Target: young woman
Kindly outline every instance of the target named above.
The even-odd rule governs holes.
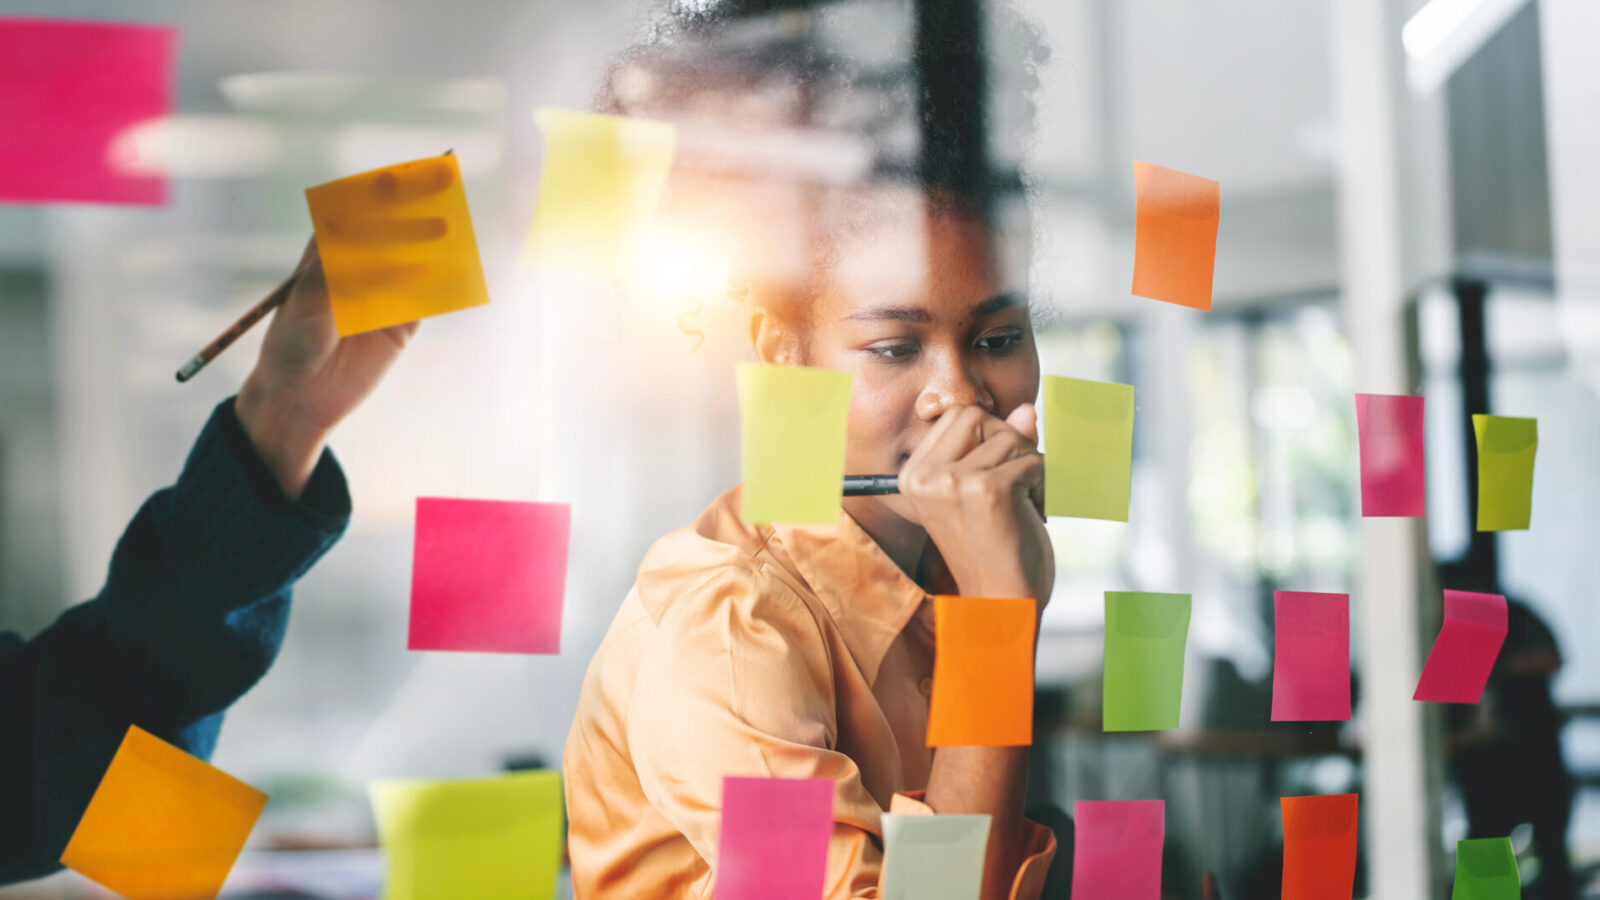
[[[730,236],[738,291],[749,304],[751,345],[761,362],[838,369],[852,374],[846,472],[899,474],[899,495],[847,498],[836,522],[824,526],[745,522],[737,487],[717,498],[695,521],[653,545],[587,673],[564,759],[572,881],[578,898],[711,897],[716,883],[723,776],[824,777],[836,784],[824,893],[831,900],[880,896],[883,812],[989,814],[992,822],[982,886],[984,900],[1068,895],[1072,826],[1062,815],[1058,834],[1023,817],[1029,748],[925,746],[935,642],[931,594],[1030,598],[1042,614],[1054,583],[1054,557],[1042,514],[1042,468],[1033,406],[1041,375],[1021,265],[995,225],[1000,199],[985,156],[994,135],[984,117],[983,57],[1022,63],[1010,82],[1028,83],[1044,49],[1002,2],[988,16],[962,0],[917,0],[882,8],[914,16],[915,91],[878,92],[880,68],[858,80],[853,65],[819,49],[803,31],[849,28],[857,46],[868,28],[827,23],[828,10],[789,20],[764,44],[758,28],[716,11],[742,4],[679,4],[701,10],[658,26],[651,41],[621,57],[601,95],[601,111],[713,125],[681,154],[667,197],[672,221]],[[809,159],[833,160],[840,135],[879,155],[854,181],[828,166],[797,172]],[[907,125],[921,137],[914,165],[884,156]],[[977,22],[996,23],[1007,50],[992,55]],[[827,134],[813,155],[805,131],[819,124]],[[729,136],[755,134],[755,148],[727,144]],[[864,42],[893,46],[892,36],[871,34]],[[782,168],[760,150],[777,145]],[[1209,875],[1199,894],[1216,900]]]
[[[1041,513],[1042,473],[1033,406],[1041,377],[1024,285],[1001,265],[986,178],[957,147],[935,144],[923,148],[919,178],[873,177],[848,187],[802,184],[787,192],[737,174],[742,247],[772,247],[773,212],[753,198],[799,197],[791,209],[805,224],[804,271],[783,279],[782,264],[746,255],[751,342],[761,362],[845,370],[853,376],[846,472],[899,474],[900,494],[846,499],[837,522],[824,526],[749,523],[741,518],[738,488],[717,498],[697,520],[654,544],[588,672],[564,759],[574,889],[579,897],[710,897],[716,877],[723,776],[829,777],[837,784],[826,878],[827,898],[876,897],[882,861],[880,817],[884,811],[991,815],[983,897],[1038,898],[1057,846],[1054,833],[1022,816],[1029,748],[925,746],[935,642],[931,594],[1032,598],[1042,613],[1054,583],[1054,556]],[[713,80],[742,67],[755,97],[816,97],[818,61],[694,55],[669,39],[660,58],[645,63],[635,54],[613,73],[613,93],[650,94],[652,83],[704,115],[717,87],[684,83],[684,65]],[[721,92],[724,105],[747,127],[761,106]],[[601,107],[645,116],[661,112],[625,96]]]

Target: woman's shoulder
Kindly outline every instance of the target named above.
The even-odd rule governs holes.
[[[716,610],[736,618],[761,619],[815,617],[817,600],[782,552],[772,552],[773,532],[769,527],[748,525],[740,516],[738,487],[722,494],[690,524],[669,533],[656,541],[647,552],[639,568],[636,585],[645,612],[660,625],[670,618],[691,616],[697,619]]]

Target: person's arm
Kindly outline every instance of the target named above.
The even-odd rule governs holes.
[[[129,726],[135,724],[199,757],[210,756],[224,710],[263,675],[275,657],[287,623],[291,586],[344,531],[350,508],[343,475],[326,452],[302,488],[302,500],[290,501],[256,454],[235,415],[231,398],[215,408],[175,484],[146,500],[114,550],[105,586],[95,599],[72,608],[36,638],[0,659],[0,799],[0,883],[52,872],[70,834]]]
[[[57,867],[60,853],[128,727],[135,724],[203,758],[213,749],[223,710],[260,678],[274,658],[286,627],[291,586],[342,533],[351,509],[343,477],[324,445],[331,430],[371,392],[417,327],[414,323],[341,339],[337,334],[314,240],[300,262],[289,297],[270,323],[257,364],[236,399],[223,402],[208,421],[177,482],[146,501],[115,549],[105,586],[98,597],[70,610],[30,643],[0,635],[0,883],[46,874]]]
[[[1053,554],[1039,505],[1042,500],[1042,459],[1035,449],[1036,429],[1033,407],[1024,404],[1005,423],[973,406],[945,412],[899,473],[902,491],[912,502],[939,555],[963,596],[1035,598],[1041,615],[1054,583]],[[985,900],[1000,900],[1023,892],[1024,863],[1038,854],[1037,827],[1023,818],[1030,747],[946,746],[935,751],[924,801],[935,813],[991,815],[991,826],[982,895]]]

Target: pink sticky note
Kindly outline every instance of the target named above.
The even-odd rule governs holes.
[[[1360,452],[1362,515],[1368,517],[1422,517],[1425,512],[1424,396],[1361,394],[1355,396]]]
[[[1161,865],[1164,836],[1164,801],[1078,801],[1074,807],[1075,828],[1073,874],[1071,896],[1076,900],[1160,900]]]
[[[1351,719],[1349,648],[1349,594],[1277,591],[1274,595],[1276,639],[1271,720],[1276,721],[1338,721]]]
[[[176,33],[173,28],[91,22],[0,17],[0,136],[0,200],[28,202],[77,201],[156,205],[165,201],[164,179],[123,172],[137,162],[116,138],[138,123],[168,115],[172,87],[171,59]]]
[[[1445,615],[1443,624],[1422,671],[1413,699],[1426,702],[1478,703],[1507,634],[1508,612],[1506,597],[1499,595],[1446,590],[1444,594]]]
[[[834,782],[827,778],[803,779],[724,777],[719,855],[715,873],[715,900],[820,900],[824,889],[828,849],[833,827]]]
[[[430,498],[419,498],[417,502],[409,638],[409,649],[551,654],[559,651],[571,508],[567,504]]]

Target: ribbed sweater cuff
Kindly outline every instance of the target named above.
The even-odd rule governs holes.
[[[259,585],[269,592],[298,578],[338,539],[348,525],[351,507],[346,480],[331,451],[324,450],[299,501],[289,499],[266,468],[236,418],[231,397],[216,407],[193,447],[173,491],[173,501],[169,511],[176,529],[168,532],[183,535],[193,551],[243,585]]]

